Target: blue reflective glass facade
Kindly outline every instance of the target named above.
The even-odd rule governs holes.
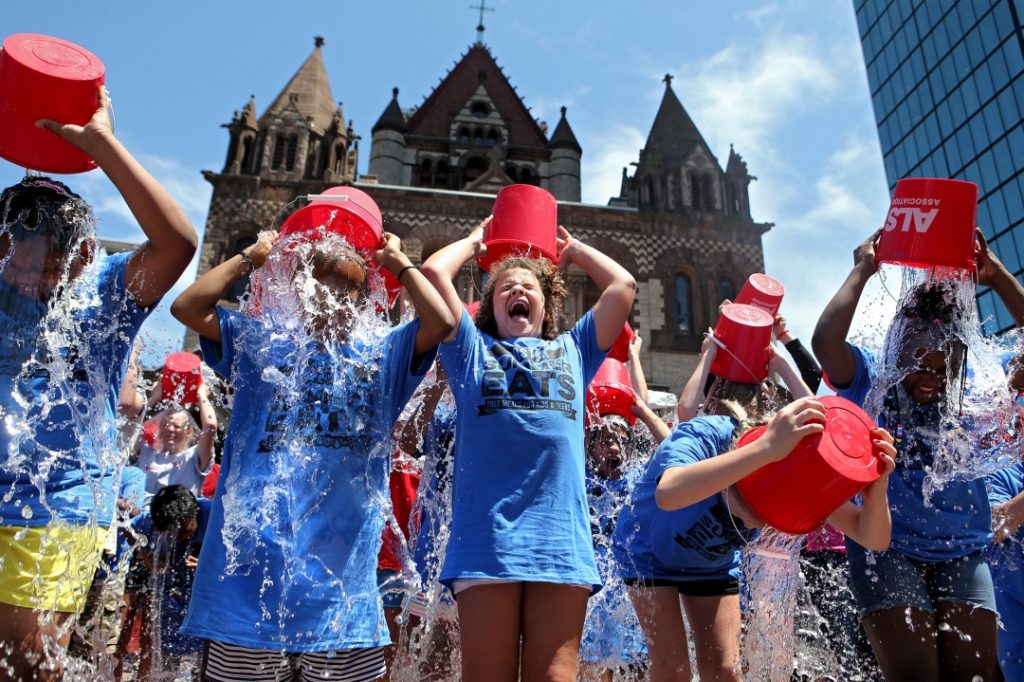
[[[996,253],[1011,272],[1021,279],[1024,266],[1024,135],[1024,35],[1020,18],[1024,15],[1024,0],[853,0],[890,191],[901,177],[948,177],[976,182],[979,188],[978,222]],[[989,334],[1013,327],[1012,320],[994,292],[979,289],[978,304]]]

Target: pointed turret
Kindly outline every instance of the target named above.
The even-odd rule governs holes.
[[[725,210],[727,214],[750,218],[749,195],[749,183],[756,178],[750,175],[746,164],[730,143],[730,152],[726,167],[725,176],[726,199]]]
[[[411,169],[406,162],[406,119],[398,101],[399,88],[393,87],[391,100],[372,129],[372,141],[369,174],[377,177],[379,184],[408,185],[411,181]]]
[[[322,55],[323,37],[316,36],[314,49],[304,62],[259,119],[259,125],[264,125],[291,107],[295,108],[310,124],[315,133],[322,134],[330,124],[335,112],[334,100],[328,80]]]
[[[253,172],[256,138],[258,130],[258,123],[255,113],[255,97],[252,95],[240,114],[237,110],[233,115],[231,123],[221,125],[228,129],[230,137],[228,151],[223,172],[230,174],[249,173]]]
[[[241,121],[243,128],[254,131],[258,130],[258,119],[256,115],[255,102],[255,96],[251,95],[249,100],[243,109],[241,119]]]
[[[551,152],[549,171],[548,188],[558,199],[568,201],[581,201],[581,162],[582,149],[577,140],[566,117],[567,108],[562,105],[560,119],[547,145]]]
[[[669,212],[721,210],[723,173],[709,147],[672,88],[672,76],[666,73],[664,94],[644,148],[640,153],[636,174],[633,178],[637,206],[643,210]]]
[[[395,86],[392,90],[393,97],[378,120],[372,128],[372,133],[376,134],[379,131],[387,130],[398,132],[404,134],[406,130],[406,121],[405,116],[399,104],[398,99],[399,89]]]

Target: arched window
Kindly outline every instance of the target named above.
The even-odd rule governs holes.
[[[487,145],[492,147],[498,145],[498,133],[494,130],[490,130],[487,136]]]
[[[653,204],[655,200],[654,181],[651,175],[647,175],[644,180],[643,191],[644,195],[643,199],[645,204]]]
[[[676,331],[682,333],[692,333],[693,329],[692,308],[692,290],[690,278],[682,274],[677,274],[675,277],[674,287],[676,306]]]
[[[719,277],[717,282],[718,304],[727,299],[731,301],[735,299],[736,292],[736,288],[732,280],[726,277]]]
[[[468,160],[463,170],[463,185],[468,184],[480,177],[488,169],[488,163],[483,157],[474,157]]]
[[[430,159],[425,159],[420,163],[419,176],[419,186],[430,187],[432,184],[432,165]]]
[[[525,184],[537,185],[537,178],[529,167],[524,167],[520,169],[519,182]]]
[[[440,160],[436,163],[434,185],[436,187],[443,188],[447,188],[448,184],[448,165],[444,160]]]
[[[463,126],[459,128],[458,137],[458,141],[461,143],[468,144],[470,141],[470,132],[467,126]]]
[[[235,281],[230,288],[225,296],[226,300],[237,303],[248,287],[250,279],[250,274],[248,273],[241,278]],[[234,251],[232,255],[243,252],[242,251],[257,242],[253,237],[243,237],[236,242]]]
[[[471,106],[471,112],[475,117],[482,118],[486,117],[490,112],[490,108],[485,102],[479,101],[474,101]]]
[[[699,210],[711,211],[715,209],[713,178],[710,174],[704,173],[693,173],[690,175],[691,187],[691,205],[694,209]]]
[[[286,137],[282,134],[277,134],[276,136],[271,165],[271,170],[278,170],[281,166],[284,160],[286,148]]]
[[[289,171],[293,169],[295,164],[297,149],[297,135],[286,135],[279,133],[276,137],[271,166],[272,170],[280,170],[283,164],[285,170]]]
[[[293,170],[295,165],[297,150],[297,141],[298,143],[297,135],[288,136],[285,163],[285,168],[289,171]]]
[[[251,136],[247,136],[242,140],[243,152],[240,167],[243,173],[251,171],[252,155],[252,151],[254,142],[254,138]]]
[[[506,174],[513,182],[517,182],[517,171],[516,167],[510,164],[506,166],[504,170]]]
[[[473,132],[473,143],[477,145],[483,145],[483,132],[481,128],[476,128]]]

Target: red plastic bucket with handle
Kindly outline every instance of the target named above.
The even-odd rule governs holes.
[[[195,354],[184,352],[176,352],[167,356],[161,376],[162,397],[187,406],[198,401],[198,389],[203,380],[201,372],[201,361]]]
[[[742,383],[758,383],[764,380],[768,374],[769,351],[774,317],[761,308],[744,304],[732,303],[722,307],[718,324],[715,329],[713,339],[719,347],[710,371],[721,379]]]
[[[763,273],[755,273],[750,275],[748,279],[733,302],[735,303],[752,305],[766,310],[773,318],[777,315],[783,299],[785,291],[781,282]]]
[[[886,469],[872,441],[871,431],[877,426],[859,406],[837,395],[819,398],[826,408],[825,432],[804,437],[785,459],[769,464],[740,480],[737,485],[744,500],[754,513],[772,527],[790,534],[805,534],[820,526],[829,515],[879,477]],[[743,446],[759,438],[767,428],[763,426],[751,430],[739,439],[738,446]]]
[[[281,226],[280,236],[301,235],[314,240],[328,232],[340,235],[354,248],[368,257],[371,267],[378,268],[383,278],[388,294],[389,302],[393,303],[402,287],[395,274],[377,264],[372,255],[379,248],[383,232],[383,224],[381,212],[374,200],[365,192],[353,187],[338,186],[327,189],[312,199],[308,205],[292,213]]]
[[[544,257],[557,264],[557,204],[554,196],[545,190],[531,185],[515,184],[502,188],[497,195],[492,212],[492,219],[485,231],[483,241],[487,248],[484,254],[476,258],[481,270],[489,271],[496,262],[509,255],[523,255],[531,257]]]
[[[635,334],[628,322],[625,322],[622,330],[607,355],[607,357],[622,362],[627,362],[629,358],[629,346],[635,336]]]
[[[102,61],[89,51],[71,42],[47,35],[23,33],[7,36],[0,51],[0,156],[22,167],[49,173],[79,173],[97,168],[94,160],[53,132],[34,126],[37,120],[45,118],[64,124],[86,125],[99,107],[99,92],[104,82],[105,70]]]
[[[878,261],[917,267],[944,267],[972,271],[976,268],[974,248],[977,206],[977,185],[970,182],[946,179],[926,178],[909,178],[898,181],[876,251]]]
[[[610,358],[606,358],[595,375],[588,388],[587,397],[587,406],[588,412],[600,415],[615,414],[623,417],[632,425],[638,420],[632,410],[636,397],[631,380],[628,367],[620,361]]]

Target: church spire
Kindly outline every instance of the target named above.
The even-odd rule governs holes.
[[[663,79],[665,86],[665,92],[644,148],[644,158],[655,156],[680,161],[684,159],[694,147],[700,144],[707,148],[707,144],[672,88],[673,75],[667,73]]]
[[[471,5],[470,9],[479,9],[479,20],[476,29],[477,34],[476,45],[483,46],[483,38],[485,29],[484,22],[484,12],[494,12],[496,9],[486,7],[486,0],[480,0],[480,5]]]
[[[260,118],[261,125],[293,104],[304,117],[308,120],[315,131],[321,133],[327,130],[333,120],[335,111],[335,102],[327,76],[322,54],[324,39],[317,35],[314,39],[314,49],[290,80],[280,92]]]

